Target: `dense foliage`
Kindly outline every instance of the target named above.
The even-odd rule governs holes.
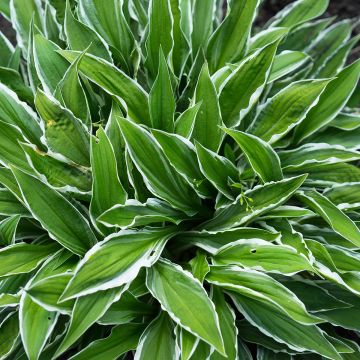
[[[282,11],[263,28],[254,26],[259,0],[230,0],[226,11],[223,0],[13,0],[0,2],[1,12],[10,19],[17,34],[16,49],[1,35],[0,80],[0,359],[57,359],[217,360],[360,359],[359,335],[360,327],[360,169],[356,166],[360,158],[360,92],[356,89],[360,74],[360,60],[348,65],[347,57],[360,38],[351,36],[355,21],[336,22],[333,18],[318,18],[327,10],[328,0],[297,0]]]

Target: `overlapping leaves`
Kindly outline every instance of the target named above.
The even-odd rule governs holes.
[[[148,360],[289,359],[359,359],[360,349],[356,342],[360,313],[360,169],[359,60],[349,64],[348,56],[360,37],[351,37],[353,22],[319,18],[327,8],[328,0],[295,0],[259,30],[253,23],[262,1],[113,0],[106,4],[100,0],[0,0],[0,11],[11,20],[18,37],[15,49],[0,33],[0,358],[40,360],[67,358],[76,360],[132,358]]]

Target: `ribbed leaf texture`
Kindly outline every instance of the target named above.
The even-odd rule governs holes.
[[[0,10],[16,31],[18,43],[15,47],[0,33],[0,359],[21,360],[115,360],[119,359],[156,360],[351,360],[360,359],[360,93],[360,59],[351,63],[348,58],[360,37],[351,35],[358,19],[338,21],[325,16],[329,0],[295,0],[261,28],[256,26],[261,0],[5,0],[0,2]]]

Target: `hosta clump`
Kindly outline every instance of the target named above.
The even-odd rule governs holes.
[[[360,171],[358,167],[360,142],[359,90],[360,60],[350,63],[346,60],[360,37],[350,37],[355,22],[320,17],[327,9],[328,0],[299,0],[292,3],[261,29],[254,26],[260,0],[241,0],[226,1],[205,0],[80,0],[76,1],[36,0],[1,1],[1,12],[10,19],[17,34],[16,49],[1,36],[0,80],[0,242],[0,359],[142,359],[146,360],[265,359],[359,359],[360,303]]]

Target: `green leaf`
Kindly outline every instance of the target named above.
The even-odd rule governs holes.
[[[38,91],[35,100],[36,107],[45,124],[45,134],[48,145],[52,151],[57,152],[73,161],[79,165],[88,166],[90,165],[90,143],[88,131],[81,121],[74,116],[69,110],[61,106],[59,102],[52,97],[39,90]]]
[[[355,161],[360,159],[360,152],[349,150],[340,145],[335,146],[321,143],[308,143],[298,148],[279,152],[279,155],[283,168],[292,170],[295,169],[299,169],[309,164],[333,163],[342,162],[348,162]]]
[[[206,275],[210,270],[209,264],[208,263],[206,254],[203,252],[198,250],[195,257],[189,261],[189,263],[191,267],[191,271],[195,278],[197,278],[202,284]]]
[[[320,70],[325,67],[327,62],[333,55],[343,43],[349,39],[352,31],[352,26],[350,20],[345,20],[338,22],[333,25],[320,33],[316,40],[311,45],[307,51],[309,55],[314,58],[314,64],[309,75],[312,76],[317,76]]]
[[[275,245],[266,241],[258,239],[248,239],[247,241],[239,240],[224,246],[218,250],[213,259],[215,265],[238,265],[254,269],[258,269],[262,271],[275,272],[280,272],[284,274],[294,274],[303,271],[308,271],[312,272],[313,268],[306,257],[302,254],[299,254],[293,247],[282,245]]]
[[[4,34],[0,31],[0,50],[2,54],[2,56],[0,60],[0,66],[4,67],[8,67],[10,60],[11,59],[13,55],[15,50],[14,47]],[[2,12],[1,6],[1,2],[0,5],[0,11]],[[8,0],[4,1],[8,2]]]
[[[247,1],[231,1],[229,13],[219,27],[214,32],[209,41],[207,52],[207,57],[209,62],[209,66],[212,73],[214,72],[229,62],[236,62],[244,52],[244,49],[247,43],[253,21],[259,1],[257,0],[251,0]]]
[[[211,267],[211,272],[207,275],[206,280],[214,285],[236,292],[244,296],[261,302],[270,303],[276,306],[294,320],[305,325],[317,324],[323,321],[308,313],[304,305],[297,296],[280,283],[268,275],[255,270],[244,269],[234,266],[227,266],[225,267]],[[259,264],[261,267],[261,260]]]
[[[91,167],[93,176],[92,195],[90,207],[90,214],[95,225],[96,223],[96,219],[107,210],[117,204],[124,204],[127,198],[127,195],[118,177],[117,166],[114,150],[104,130],[100,127],[96,134],[98,138],[92,137],[91,142]]]
[[[100,292],[99,292],[77,299],[72,312],[70,323],[65,336],[58,348],[54,356],[56,357],[64,352],[93,324],[103,315],[110,306],[121,294],[121,290],[117,289],[112,289]]]
[[[152,315],[154,308],[150,305],[138,300],[129,290],[123,293],[120,299],[112,304],[101,318],[97,322],[102,325],[111,325],[126,324],[140,317]]]
[[[20,215],[15,215],[10,217],[3,219],[5,220],[0,221],[0,244],[4,246],[14,244],[15,242],[15,235],[20,218]]]
[[[222,209],[216,211],[214,218],[203,224],[200,228],[211,231],[225,230],[229,228],[238,227],[267,212],[283,204],[293,195],[306,179],[306,175],[302,175],[300,176],[291,178],[276,182],[268,183],[262,186],[257,186],[253,189],[245,192],[244,195],[247,199],[252,199],[249,204],[240,201],[241,195],[230,205]]]
[[[45,153],[38,150],[31,145],[23,143],[21,145],[27,157],[29,164],[35,170],[39,177],[44,176],[50,185],[56,188],[61,188],[67,190],[71,190],[75,192],[89,192],[91,189],[91,174],[88,169],[61,161]]]
[[[100,0],[80,0],[78,10],[80,20],[94,30],[112,47],[119,51],[123,67],[128,66],[131,68],[129,59],[134,46],[134,38],[124,15],[123,4],[121,1],[114,1],[108,4],[108,6],[103,6],[103,2]]]
[[[303,280],[295,280],[291,278],[287,278],[281,283],[287,288],[293,292],[305,305],[308,310],[312,312],[324,311],[329,310],[345,308],[351,307],[351,305],[334,297],[330,293],[311,281]]]
[[[273,82],[291,73],[302,66],[306,63],[312,59],[306,53],[298,51],[283,51],[275,57],[274,61],[269,78],[268,83]],[[325,77],[327,76],[322,76]]]
[[[215,0],[211,0],[206,2],[199,0],[195,0],[193,4],[192,23],[193,26],[191,36],[192,54],[195,56],[200,49],[206,49],[208,41],[212,32],[213,28],[214,15],[215,5]]]
[[[289,29],[285,27],[271,27],[273,28],[266,29],[259,32],[255,35],[249,39],[249,47],[248,52],[250,53],[256,49],[260,49],[274,42],[279,40],[289,33]]]
[[[83,216],[72,204],[56,191],[41,181],[17,169],[12,168],[13,173],[21,190],[22,195],[27,206],[33,215],[48,232],[51,237],[63,246],[76,254],[83,255],[90,247],[96,243],[96,239],[90,227],[88,222]]]
[[[325,64],[320,70],[318,74],[319,77],[327,77],[336,76],[343,68],[351,51],[355,45],[359,42],[360,36],[358,35],[350,40],[344,44],[329,58]]]
[[[190,138],[192,134],[194,128],[196,117],[202,103],[198,103],[193,106],[190,107],[186,110],[179,116],[175,122],[175,133],[185,138]]]
[[[93,30],[75,18],[72,12],[68,2],[67,3],[65,16],[64,29],[68,43],[69,43],[71,50],[82,51],[86,50],[89,53],[106,60],[112,63],[111,55],[109,51],[108,47],[102,38]]]
[[[26,292],[23,292],[20,302],[19,314],[21,339],[27,356],[30,359],[38,359],[42,351],[56,324],[59,314],[55,312],[48,311],[33,301]],[[47,261],[43,266],[27,284],[25,290],[34,282],[38,281],[45,278],[50,275],[54,275],[57,273],[62,273],[68,269],[68,265],[69,253],[63,252],[56,254]],[[34,327],[36,328],[36,332],[33,331]]]
[[[16,93],[4,85],[0,84],[0,117],[1,121],[5,122],[12,125],[17,126],[22,132],[25,137],[30,141],[38,146],[38,147],[43,148],[43,145],[40,140],[42,132],[37,114],[26,104],[20,101]]]
[[[336,204],[338,208],[342,209],[346,209],[354,207],[356,208],[360,206],[360,183],[347,183],[341,184],[333,187],[325,191],[324,194],[332,203]]]
[[[196,196],[194,191],[188,184],[171,166],[154,137],[141,127],[125,119],[120,119],[119,125],[126,142],[127,147],[132,160],[143,177],[149,190],[158,197],[168,202],[175,207],[185,212],[190,215],[194,215],[200,208],[199,200]]]
[[[19,296],[17,295],[2,293],[0,296],[0,307],[15,307],[19,305]]]
[[[247,131],[261,138],[266,142],[273,143],[277,141],[287,134],[292,129],[306,118],[308,111],[317,104],[319,97],[324,90],[329,81],[327,80],[305,80],[293,83],[278,93],[272,98],[268,100]]]
[[[295,135],[295,141],[299,142],[323,127],[336,117],[346,104],[355,89],[360,77],[360,60],[358,60],[341,71],[326,87],[324,91],[321,95],[317,104],[310,111],[303,122],[296,128]]]
[[[13,189],[11,189],[11,193],[9,190],[5,189],[0,189],[0,213],[1,215],[10,216],[16,215],[29,216],[29,212],[19,200],[20,199],[13,195]]]
[[[112,207],[101,215],[97,220],[106,226],[116,226],[122,228],[128,228],[147,225],[156,223],[167,222],[178,224],[187,218],[183,213],[172,208],[167,203],[157,199],[150,198],[145,203],[141,203],[135,200],[130,200],[124,204],[119,204]]]
[[[31,173],[32,171],[31,167],[29,164],[20,144],[20,142],[24,142],[25,140],[19,128],[11,124],[6,123],[0,120],[0,160],[1,164],[6,166],[13,165],[18,167]]]
[[[36,268],[51,255],[56,251],[57,247],[53,245],[37,245],[22,243],[18,243],[16,244],[7,246],[7,247],[0,249],[0,257],[2,265],[0,271],[0,277],[10,276],[15,274],[28,273]]]
[[[210,197],[214,192],[212,187],[208,181],[204,177],[204,176],[200,170],[198,161],[194,145],[191,142],[184,138],[175,134],[166,133],[162,131],[152,130],[152,133],[160,145],[170,163],[180,175],[182,175],[185,179],[201,197]]]
[[[80,261],[73,277],[64,292],[61,301],[117,287],[129,283],[135,278],[142,267],[149,267],[158,259],[165,244],[170,237],[174,235],[174,228],[146,228],[138,231],[132,230],[126,230],[116,234],[112,234],[103,241],[97,244],[85,255],[84,259]]]
[[[314,190],[312,191],[299,192],[299,198],[303,203],[307,205],[315,212],[323,218],[333,229],[336,232],[354,244],[358,246],[360,245],[360,231],[353,221],[345,214],[339,209],[329,200],[324,196]]]
[[[323,14],[326,10],[329,4],[329,0],[319,0],[315,2],[312,0],[297,0],[286,7],[280,12],[277,15],[271,25],[272,26],[293,27],[299,24],[307,21],[317,17]]]
[[[118,99],[119,103],[124,104],[130,117],[138,123],[149,125],[151,124],[150,119],[148,103],[148,95],[142,87],[136,82],[119,69],[102,59],[89,55],[84,55],[84,56],[78,66],[80,71],[90,80],[99,86],[105,91]],[[62,50],[58,52],[64,57],[72,63],[77,59],[80,54],[79,52]]]
[[[232,293],[231,297],[238,309],[250,323],[259,328],[262,333],[269,335],[277,341],[286,344],[296,351],[302,352],[307,350],[315,352],[329,358],[338,360],[342,359],[333,346],[325,337],[323,331],[313,325],[303,325],[291,319],[282,311],[278,309],[273,305],[269,303],[266,304],[257,300],[247,298],[241,295]]]
[[[143,330],[143,324],[127,324],[125,325],[121,325],[113,328],[110,335],[105,338],[96,340],[88,345],[87,347],[71,357],[70,360],[101,360],[105,358],[110,359],[115,359],[128,351],[136,349],[141,334]]]
[[[283,176],[279,157],[269,144],[257,137],[243,132],[223,128],[223,130],[233,138],[244,153],[252,168],[259,176],[263,182],[278,181],[283,179]]]
[[[335,119],[330,122],[330,126],[335,127],[342,130],[354,130],[360,127],[360,114],[354,113],[339,113],[336,117]]]
[[[69,66],[68,62],[55,51],[60,49],[57,45],[39,34],[34,35],[34,58],[36,71],[39,78],[44,89],[48,93],[53,94],[58,84],[63,77]]]
[[[152,294],[160,303],[174,321],[215,348],[220,353],[225,355],[225,351],[219,325],[218,317],[215,311],[214,305],[208,297],[206,292],[199,281],[194,278],[191,274],[185,271],[179,266],[165,260],[161,260],[148,269],[146,283],[148,288]]]
[[[7,315],[0,325],[0,335],[2,339],[0,346],[0,358],[4,359],[11,355],[12,352],[15,348],[18,342],[19,334],[19,322],[18,317],[16,311]]]
[[[20,75],[18,71],[8,68],[0,67],[0,82],[7,86],[17,94],[20,100],[25,101],[29,104],[33,104],[34,97],[31,88],[26,85]]]
[[[159,49],[161,48],[166,59],[171,57],[171,51],[174,45],[172,34],[173,18],[171,12],[170,4],[169,0],[151,0],[149,6],[149,25],[148,35],[146,41],[146,45],[147,55],[145,64],[154,79],[159,68],[159,64],[160,60],[159,55]]]
[[[167,63],[163,52],[160,49],[159,56],[159,67],[157,76],[149,95],[149,99],[150,113],[152,125],[153,128],[163,130],[169,132],[174,132],[174,126],[175,101],[170,75]]]
[[[81,84],[78,72],[78,65],[81,60],[81,56],[74,62],[73,62],[64,75],[55,92],[55,97],[80,120],[90,128],[90,114],[89,105],[83,88]]]
[[[219,155],[212,151],[206,148],[199,143],[196,143],[196,151],[201,171],[205,177],[212,185],[229,199],[233,199],[234,198],[232,190],[229,184],[229,179],[235,182],[239,179],[239,171],[231,161],[224,157]]]
[[[199,76],[195,91],[194,99],[194,103],[202,102],[200,108],[197,114],[193,131],[192,138],[211,150],[217,152],[220,146],[222,139],[222,134],[219,127],[222,123],[218,98],[216,90],[210,76],[207,64],[206,63],[203,67]]]
[[[227,303],[223,294],[219,288],[213,287],[213,293],[212,298],[214,302],[217,313],[219,317],[220,327],[223,340],[224,338],[224,343],[225,351],[227,356],[225,357],[217,352],[215,352],[210,356],[210,360],[224,360],[222,359],[234,360],[238,359],[238,349],[237,338],[238,332],[235,323],[236,316],[233,310]]]
[[[234,127],[238,125],[243,117],[249,112],[259,99],[268,79],[273,61],[279,41],[277,40],[256,51],[252,54],[243,60],[221,86],[219,99],[222,116],[224,122],[227,127]]]
[[[71,300],[66,302],[58,303],[60,297],[62,293],[65,289],[72,276],[72,272],[68,272],[47,277],[35,282],[25,291],[30,295],[31,299],[39,305],[46,310],[51,312],[54,311],[58,312],[62,314],[70,315],[72,311],[75,302]]]
[[[179,325],[177,325],[175,329],[176,338],[177,342],[177,345],[181,351],[180,358],[182,360],[190,360],[195,351],[199,343],[200,339],[195,336],[191,333],[187,331]]]
[[[10,11],[11,21],[13,24],[16,31],[16,39],[25,56],[27,54],[28,44],[31,26],[30,25],[31,21],[40,29],[42,29],[43,12],[42,11],[40,2],[37,0],[11,0],[10,3]]]
[[[223,231],[215,231],[209,232],[204,230],[202,231],[190,231],[182,233],[178,238],[181,242],[185,244],[194,245],[203,249],[209,253],[214,254],[222,247],[230,243],[234,242],[238,240],[255,239],[260,239],[271,242],[276,240],[280,240],[280,234],[271,232],[266,230],[253,228],[249,227],[239,228],[240,227],[233,229],[227,229]]]
[[[135,360],[151,360],[164,359],[175,360],[177,359],[175,339],[174,338],[174,327],[172,322],[165,312],[161,312],[157,318],[152,321],[141,336],[134,357]]]

